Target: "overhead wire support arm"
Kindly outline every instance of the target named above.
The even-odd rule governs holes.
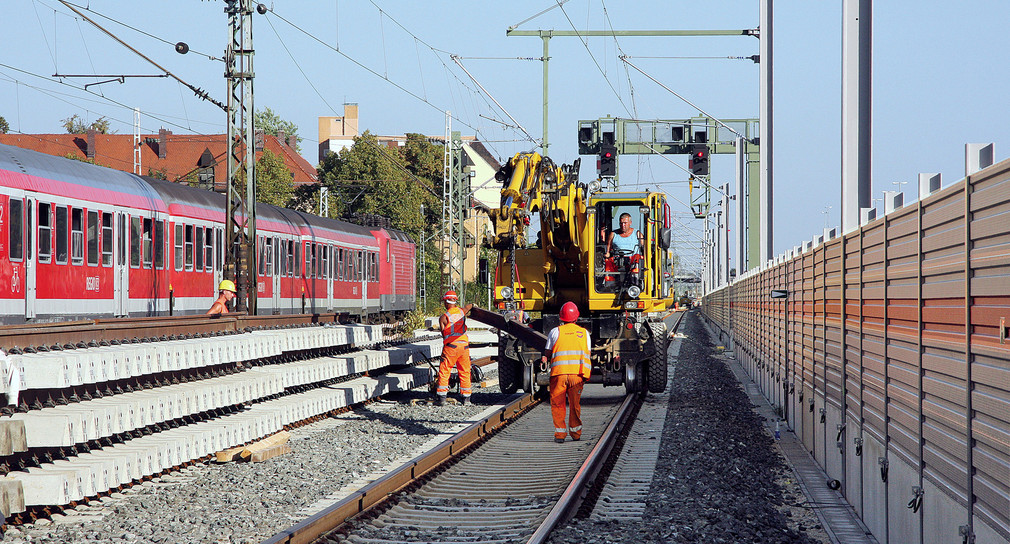
[[[202,99],[209,101],[223,110],[228,111],[227,105],[213,98],[204,90],[185,81],[160,65],[152,59],[148,57],[119,38],[90,18],[85,15],[70,3],[65,0],[60,0],[61,3],[114,40],[159,69],[165,73],[165,75],[174,79],[194,92],[195,95]]]

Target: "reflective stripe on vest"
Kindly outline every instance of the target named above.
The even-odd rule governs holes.
[[[465,315],[463,311],[457,307],[453,307],[446,311],[445,315],[449,324],[442,332],[444,346],[454,342],[458,347],[468,344],[468,338],[466,334],[467,329],[465,321]]]
[[[591,366],[590,353],[587,349],[587,343],[588,331],[573,323],[566,323],[559,326],[559,336],[552,349],[551,356],[551,376],[570,374],[588,378],[591,372]]]

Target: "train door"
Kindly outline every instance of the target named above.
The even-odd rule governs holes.
[[[285,245],[283,240],[275,237],[273,239],[272,257],[273,271],[271,278],[272,284],[272,305],[274,314],[281,314],[281,278],[283,269],[281,265],[282,253],[282,249]]]
[[[327,311],[333,311],[334,305],[334,281],[332,261],[335,257],[336,253],[331,246],[323,245],[323,276],[327,286],[327,300],[326,305]]]
[[[25,246],[26,250],[25,261],[26,311],[25,316],[27,320],[35,317],[37,296],[36,285],[37,272],[36,261],[35,235],[37,231],[36,208],[37,199],[31,195],[27,195],[25,207]]]
[[[115,212],[114,239],[115,252],[114,259],[114,311],[116,316],[125,316],[129,314],[129,264],[127,258],[129,224],[130,216],[126,209],[116,208]]]
[[[217,289],[223,279],[224,259],[224,253],[223,230],[220,226],[214,229],[213,247],[214,261],[213,285],[215,297],[218,294]]]
[[[6,217],[0,217],[0,221],[6,221],[9,235],[9,241],[8,251],[12,266],[11,291],[15,293],[22,292],[25,300],[24,314],[27,321],[36,316],[36,275],[34,238],[33,234],[36,228],[34,211],[36,199],[30,194],[15,190],[10,192],[9,203],[6,213]],[[20,271],[17,265],[17,260],[21,260],[23,264]]]
[[[361,314],[363,318],[368,315],[367,306],[367,283],[368,279],[367,274],[367,267],[366,263],[367,259],[367,252],[363,250],[357,251],[357,267],[360,279],[361,297]]]

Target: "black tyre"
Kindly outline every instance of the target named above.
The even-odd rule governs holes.
[[[523,367],[522,363],[516,360],[503,357],[499,360],[498,367],[500,391],[506,394],[513,394],[517,392],[522,382],[522,373]]]
[[[665,390],[668,378],[667,351],[668,345],[665,330],[657,327],[651,328],[653,336],[647,347],[650,353],[648,358],[642,364],[645,376],[643,378],[648,391],[654,393],[661,393]]]

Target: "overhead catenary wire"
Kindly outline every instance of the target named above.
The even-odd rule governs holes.
[[[538,141],[495,99],[463,65],[461,61],[454,55],[451,58],[471,79],[498,107],[501,111],[505,113],[514,124],[536,145],[540,145],[543,143]]]
[[[623,55],[618,58],[654,82],[658,85],[700,112],[708,117],[713,119],[716,123],[725,128],[734,134],[741,138],[746,138],[745,136],[722,121],[704,110],[692,102],[675,91],[671,89],[629,61]]]
[[[401,84],[383,75],[342,51],[327,43],[280,14],[274,9],[268,9],[268,13],[276,17],[307,37],[338,54],[357,66],[392,85],[398,89],[441,113],[445,111],[444,107],[435,104],[426,98],[419,95],[415,92],[405,87]],[[473,130],[478,134],[482,134],[479,128],[461,119],[456,119],[462,124]],[[402,28],[404,28],[395,19],[388,16],[388,14],[385,16]],[[420,42],[427,46],[427,43],[418,38]],[[443,66],[448,70],[448,66],[443,62]],[[435,52],[435,48],[428,46]]]

